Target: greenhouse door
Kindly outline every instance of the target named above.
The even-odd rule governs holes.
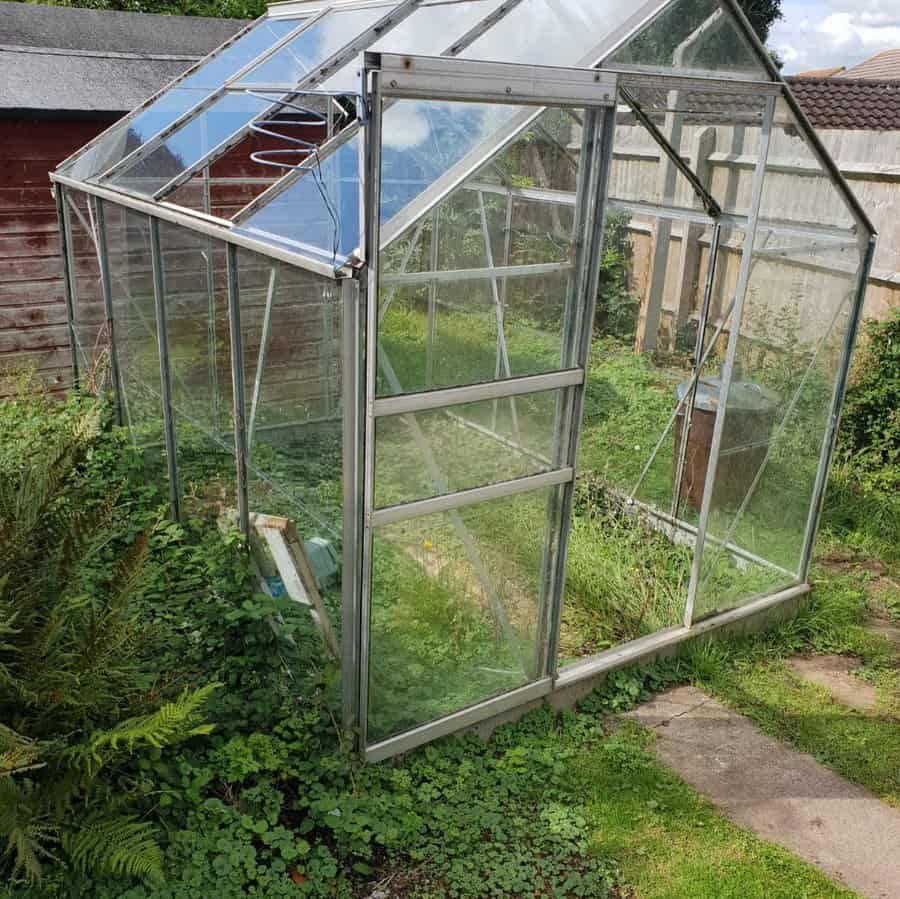
[[[384,758],[545,695],[551,690],[579,426],[596,293],[614,112],[615,76],[604,73],[382,55],[370,70],[372,117],[367,125],[369,208],[370,243],[378,246],[367,280],[365,400],[360,410],[364,453],[357,718],[367,759]]]

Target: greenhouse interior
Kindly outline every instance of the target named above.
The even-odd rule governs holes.
[[[874,230],[734,0],[294,0],[280,4],[64,162],[52,175],[62,229],[73,367],[80,386],[110,393],[153,482],[165,486],[173,518],[243,531],[264,591],[286,598],[316,637],[315,650],[334,673],[335,704],[364,757],[373,762],[532,703],[616,666],[804,593],[875,239]]]

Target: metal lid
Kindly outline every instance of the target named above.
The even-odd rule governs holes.
[[[728,408],[746,411],[761,412],[770,411],[778,405],[779,396],[771,390],[754,382],[744,381],[736,381],[731,384],[728,399]],[[718,410],[721,385],[721,377],[702,378],[698,381],[694,405],[695,409],[706,411],[714,411]],[[692,381],[688,379],[677,386],[677,395],[679,402],[688,394]]]

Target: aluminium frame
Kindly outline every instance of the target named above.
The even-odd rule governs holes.
[[[359,366],[361,342],[363,335],[362,311],[374,312],[373,327],[365,329],[366,340],[377,341],[378,286],[391,283],[406,283],[392,274],[378,278],[379,226],[376,215],[367,216],[360,246],[365,248],[364,257],[369,262],[356,272],[347,267],[337,271],[323,263],[317,263],[287,249],[232,231],[233,222],[183,209],[167,203],[155,203],[68,177],[62,172],[51,175],[56,187],[57,209],[64,224],[62,237],[65,255],[71,257],[71,227],[65,224],[69,212],[64,198],[67,191],[78,191],[94,196],[101,230],[97,239],[105,238],[102,229],[102,207],[106,201],[142,212],[151,220],[151,242],[154,230],[158,231],[158,221],[169,221],[224,242],[227,246],[229,270],[229,327],[232,344],[240,351],[240,310],[235,258],[239,246],[341,282],[340,291],[344,326],[342,352],[344,363],[342,386],[344,399],[343,412],[344,448],[343,465],[344,545],[354,549],[344,555],[344,667],[342,678],[345,706],[344,724],[350,729],[360,726],[360,710],[365,710],[365,687],[362,682],[365,678],[359,653],[360,643],[356,636],[367,623],[368,610],[361,603],[365,576],[357,550],[367,527],[416,514],[430,514],[438,507],[457,508],[468,502],[476,502],[508,488],[502,485],[460,492],[454,496],[437,498],[394,508],[372,510],[367,522],[365,516],[364,475],[369,461],[364,451],[363,423],[410,403],[405,412],[444,405],[450,393],[440,397],[441,391],[415,396],[375,398],[373,388],[370,406],[366,392],[375,383],[377,342],[365,356],[366,373],[364,380]],[[812,543],[819,518],[839,421],[839,412],[846,386],[851,352],[857,333],[868,271],[871,265],[874,245],[874,230],[861,207],[854,207],[847,198],[848,189],[843,178],[836,177],[834,166],[825,164],[830,158],[819,145],[812,130],[794,107],[790,93],[779,79],[770,83],[705,79],[701,77],[659,74],[604,68],[602,74],[614,76],[621,71],[621,82],[656,82],[669,86],[678,84],[696,86],[732,93],[760,91],[770,99],[770,106],[774,106],[775,97],[783,98],[799,122],[804,139],[809,143],[833,182],[840,185],[857,223],[860,244],[865,250],[851,311],[851,325],[845,336],[841,370],[832,394],[828,426],[822,445],[822,452],[807,523],[798,584],[752,599],[741,608],[700,620],[691,614],[683,626],[667,630],[580,661],[559,671],[553,668],[531,684],[457,712],[366,748],[366,756],[373,761],[477,722],[489,716],[546,696],[554,690],[570,686],[601,671],[615,667],[630,659],[636,659],[648,647],[668,646],[775,605],[805,592]],[[423,277],[432,284],[439,278],[450,280],[468,277],[502,277],[504,286],[511,274],[507,267],[499,266],[465,272],[438,272],[433,264],[431,272],[410,274],[410,278]],[[247,445],[241,448],[239,435],[246,429],[237,427],[235,453],[238,462],[239,508],[243,497],[242,524],[247,512]],[[376,151],[369,152],[362,184],[362,190],[370,211],[378,209],[371,201],[375,195],[378,169]],[[847,230],[814,226],[773,223],[778,230],[803,236],[848,236]],[[754,215],[744,216],[724,214],[718,220],[722,227],[738,226],[750,232],[750,225],[764,227],[770,223],[760,217],[758,202]],[[571,378],[571,382],[556,383],[555,387],[571,395],[583,390],[584,373],[576,368],[544,377]],[[550,481],[570,491],[574,466],[568,466],[536,477],[545,487]],[[73,334],[72,347],[75,354],[74,328],[76,319],[70,280],[74,275],[74,267],[67,266],[64,278],[69,329]],[[489,399],[516,395],[508,392],[525,387],[515,382],[525,379],[506,379],[488,390]],[[575,194],[557,195],[552,192],[530,189],[537,199],[573,206],[578,202]],[[711,218],[700,211],[680,210],[685,219],[712,224]],[[241,421],[245,413],[237,408],[238,397],[243,404],[244,390],[235,384],[235,423]],[[363,126],[363,147],[367,149],[376,138],[376,131]],[[558,622],[561,606],[550,610],[553,622],[549,632],[558,636]],[[579,428],[569,420],[567,437],[574,440],[576,456]],[[565,557],[562,553],[556,562],[555,577],[560,578],[565,575]],[[499,18],[497,14],[515,6],[520,0],[511,0],[495,8],[490,15]],[[232,351],[232,377],[243,379],[243,365],[237,363]],[[111,307],[107,300],[109,274],[101,272],[101,280],[105,280],[104,299],[109,319]],[[607,208],[634,208],[634,204],[609,200]],[[154,264],[161,270],[158,232],[155,240]],[[485,190],[492,189],[512,197],[514,189],[481,185]],[[611,126],[603,132],[603,139],[611,141],[607,153],[611,159],[611,143],[614,130]],[[743,255],[753,254],[753,241],[747,237]],[[380,90],[378,73],[373,73],[373,95]],[[162,292],[155,269],[154,285],[156,298]],[[732,329],[735,334],[740,329],[740,315],[736,314]],[[663,2],[645,4],[644,10],[664,7]],[[308,8],[310,3],[296,2],[288,5],[292,8]],[[552,652],[544,664],[555,666],[556,652]],[[174,452],[169,451],[170,464],[178,464]],[[715,538],[706,533],[705,543],[716,543]],[[501,102],[515,102],[504,92]],[[458,182],[448,187],[448,192],[464,185]],[[170,477],[170,486],[177,483],[177,467],[174,477]],[[511,491],[524,490],[523,484],[516,484]],[[607,120],[614,111],[607,108],[604,114]],[[733,0],[721,0],[728,7],[733,6]],[[567,526],[568,518],[562,515],[563,528]],[[244,458],[244,472],[240,474],[241,458]],[[757,169],[766,169],[765,162],[760,162]],[[346,5],[337,0],[331,7]],[[709,490],[711,481],[709,475],[705,486]],[[696,543],[703,542],[698,530]],[[572,443],[567,447],[572,459]],[[441,85],[433,85],[433,90],[439,90]],[[465,391],[469,388],[449,388]],[[166,447],[170,446],[167,432]],[[382,92],[390,97],[390,90]],[[523,195],[529,189],[520,189]],[[645,207],[653,210],[652,203]],[[533,382],[529,393],[535,389]]]
[[[356,702],[344,719],[353,721],[366,759],[375,760],[458,727],[461,720],[471,721],[492,713],[498,706],[515,707],[524,695],[547,695],[553,684],[547,670],[552,656],[545,650],[550,617],[557,627],[565,565],[561,558],[559,534],[570,510],[575,471],[570,462],[577,452],[589,336],[599,272],[605,198],[611,154],[616,89],[615,76],[583,69],[525,70],[522,66],[438,58],[371,54],[366,57],[369,113],[365,125],[365,223],[364,248],[367,303],[365,394],[357,403],[364,454],[362,569],[353,619],[357,625],[358,670],[346,678],[357,684]],[[503,379],[482,384],[382,397],[375,395],[377,367],[384,365],[388,379],[396,382],[378,344],[380,268],[380,250],[385,241],[380,229],[381,112],[396,96],[428,100],[441,95],[449,65],[455,76],[469,77],[465,100],[543,107],[547,105],[590,107],[586,130],[593,154],[584,160],[577,204],[583,205],[573,286],[565,307],[570,318],[563,356],[576,366],[543,375]],[[424,515],[454,511],[469,505],[541,489],[564,491],[560,502],[549,505],[545,539],[556,549],[546,559],[542,580],[548,588],[538,613],[537,670],[525,670],[526,686],[398,735],[370,743],[367,736],[369,648],[374,530],[378,527]],[[415,430],[413,413],[474,400],[500,400],[525,393],[551,389],[560,392],[556,426],[561,447],[551,471],[451,493],[440,492],[430,498],[382,508],[375,508],[375,420],[388,414],[408,414]],[[503,266],[449,277],[504,277]],[[570,98],[560,86],[567,76],[576,82]],[[480,569],[477,551],[472,546],[468,551],[476,572]],[[406,281],[386,275],[384,285]],[[518,130],[496,152],[518,137]],[[426,280],[435,280],[437,272],[428,274]]]

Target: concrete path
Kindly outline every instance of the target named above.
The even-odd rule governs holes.
[[[788,664],[801,677],[828,690],[837,701],[860,711],[872,711],[878,706],[878,694],[874,687],[852,674],[861,664],[856,660],[847,656],[835,655],[814,655],[807,657],[797,657],[788,660]]]
[[[872,899],[900,899],[900,811],[888,806],[860,786],[850,783],[814,760],[763,734],[751,721],[729,710],[694,687],[681,687],[664,693],[630,713],[635,720],[657,730],[656,751],[660,759],[721,809],[732,821],[797,854],[845,885]]]

